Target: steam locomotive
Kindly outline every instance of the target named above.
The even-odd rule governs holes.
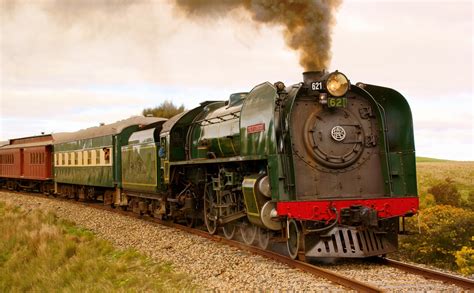
[[[282,82],[258,84],[250,92],[234,93],[225,101],[205,101],[195,108],[168,119],[145,117],[134,117],[114,123],[75,132],[15,140],[0,148],[0,183],[12,189],[24,187],[46,191],[54,188],[55,195],[78,199],[92,199],[139,213],[185,223],[189,226],[203,224],[210,234],[221,232],[228,239],[239,236],[248,245],[256,244],[265,249],[272,242],[286,242],[289,257],[303,260],[314,257],[365,257],[390,253],[397,250],[400,218],[414,215],[418,209],[413,128],[410,108],[403,96],[393,89],[362,83],[352,84],[342,72],[305,72],[301,83],[286,87]],[[43,161],[44,176],[32,178],[26,173],[30,160],[22,159],[35,139],[40,139],[34,146],[53,162]],[[16,151],[14,161],[1,159]],[[12,170],[19,169],[13,176],[5,170]]]

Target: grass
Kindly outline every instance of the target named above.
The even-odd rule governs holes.
[[[142,291],[165,292],[172,291],[195,290],[188,277],[173,272],[170,264],[159,264],[133,250],[117,250],[109,242],[99,239],[91,232],[78,227],[71,223],[57,218],[54,214],[37,211],[26,211],[0,202],[0,292],[34,291],[39,292],[75,292]]]

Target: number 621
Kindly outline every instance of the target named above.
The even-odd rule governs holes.
[[[322,90],[323,89],[322,82],[312,82],[311,85],[311,89],[314,91]]]

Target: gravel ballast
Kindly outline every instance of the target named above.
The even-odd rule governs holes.
[[[312,275],[263,257],[176,229],[107,211],[92,208],[75,202],[61,201],[50,198],[0,191],[0,201],[19,206],[26,210],[37,209],[52,211],[59,217],[74,222],[78,225],[92,231],[100,237],[109,241],[117,247],[122,249],[133,248],[159,262],[166,262],[171,263],[176,271],[189,275],[197,285],[204,289],[223,291],[303,291],[322,291],[341,292],[347,289],[325,279],[316,277]],[[394,268],[381,265],[350,263],[346,264],[323,266],[324,267],[363,282],[367,282],[391,292],[411,292],[415,291],[434,292],[461,292],[461,288],[407,273]]]
[[[225,292],[235,290],[260,290],[320,291],[345,291],[345,288],[326,280],[259,256],[172,228],[110,212],[87,207],[73,202],[59,201],[53,199],[0,191],[0,201],[19,206],[26,210],[39,209],[52,211],[59,217],[73,222],[96,233],[99,237],[109,241],[119,248],[133,248],[159,262],[167,262],[172,264],[176,271],[190,275],[194,282],[202,288],[216,290]]]

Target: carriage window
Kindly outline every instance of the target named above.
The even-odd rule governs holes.
[[[79,154],[78,152],[74,152],[73,154],[74,158],[74,165],[78,166],[76,165],[78,165]]]
[[[66,155],[65,153],[67,160],[67,164],[68,166],[71,165],[72,155],[72,153],[67,153]]]
[[[91,165],[92,161],[91,163],[92,159],[92,153],[89,149],[89,151],[87,151],[87,164],[90,165]]]
[[[99,165],[100,163],[100,150],[96,150],[95,154],[96,152],[96,165]]]

